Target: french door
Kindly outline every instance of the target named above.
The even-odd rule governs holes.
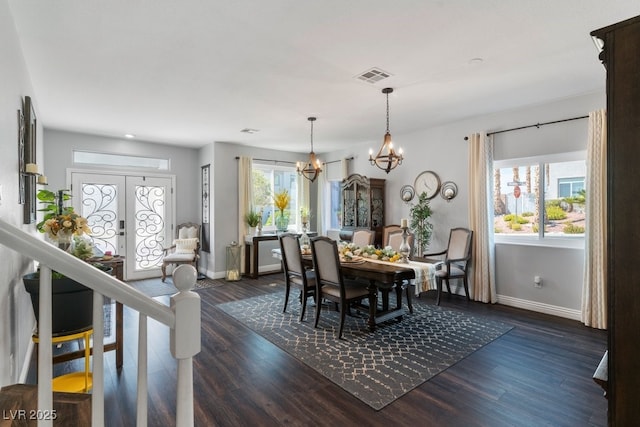
[[[126,256],[124,276],[124,280],[134,280],[160,276],[164,248],[172,244],[172,214],[173,210],[172,177],[167,177],[106,174],[98,174],[83,172],[71,172],[72,198],[74,209],[87,219],[92,232],[91,237],[96,247],[103,252],[109,251]]]

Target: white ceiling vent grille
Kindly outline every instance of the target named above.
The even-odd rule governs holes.
[[[245,128],[239,131],[243,133],[253,134],[259,132],[259,130],[257,129],[247,128]]]
[[[369,83],[374,84],[391,76],[391,74],[382,70],[378,68],[372,68],[356,76],[356,78],[362,81]]]

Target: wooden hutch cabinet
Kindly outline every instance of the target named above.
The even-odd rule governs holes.
[[[591,35],[603,41],[603,48],[600,57],[607,71],[606,89],[607,93],[607,234],[608,372],[607,390],[608,404],[608,418],[610,426],[625,426],[638,425],[640,418],[640,341],[640,264],[637,257],[640,251],[640,199],[636,191],[640,174],[637,169],[640,162],[640,53],[640,16],[594,31]]]
[[[368,178],[358,174],[353,174],[342,181],[342,228],[340,234],[340,238],[344,240],[350,240],[354,230],[359,229],[370,229],[376,232],[375,244],[382,244],[382,229],[385,223],[385,214],[384,210],[385,202],[385,179]]]

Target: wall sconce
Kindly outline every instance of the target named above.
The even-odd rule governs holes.
[[[454,198],[457,196],[458,190],[457,186],[454,182],[450,181],[446,181],[441,185],[440,194],[442,198],[449,202]]]

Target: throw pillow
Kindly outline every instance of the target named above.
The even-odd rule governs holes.
[[[198,238],[198,231],[197,227],[193,226],[191,227],[184,227],[179,230],[178,234],[178,238],[181,239],[185,239]]]
[[[174,240],[174,245],[176,245],[176,249],[175,253],[185,253],[189,254],[194,252],[197,247],[198,239],[196,238],[185,238],[183,239],[178,239]]]

